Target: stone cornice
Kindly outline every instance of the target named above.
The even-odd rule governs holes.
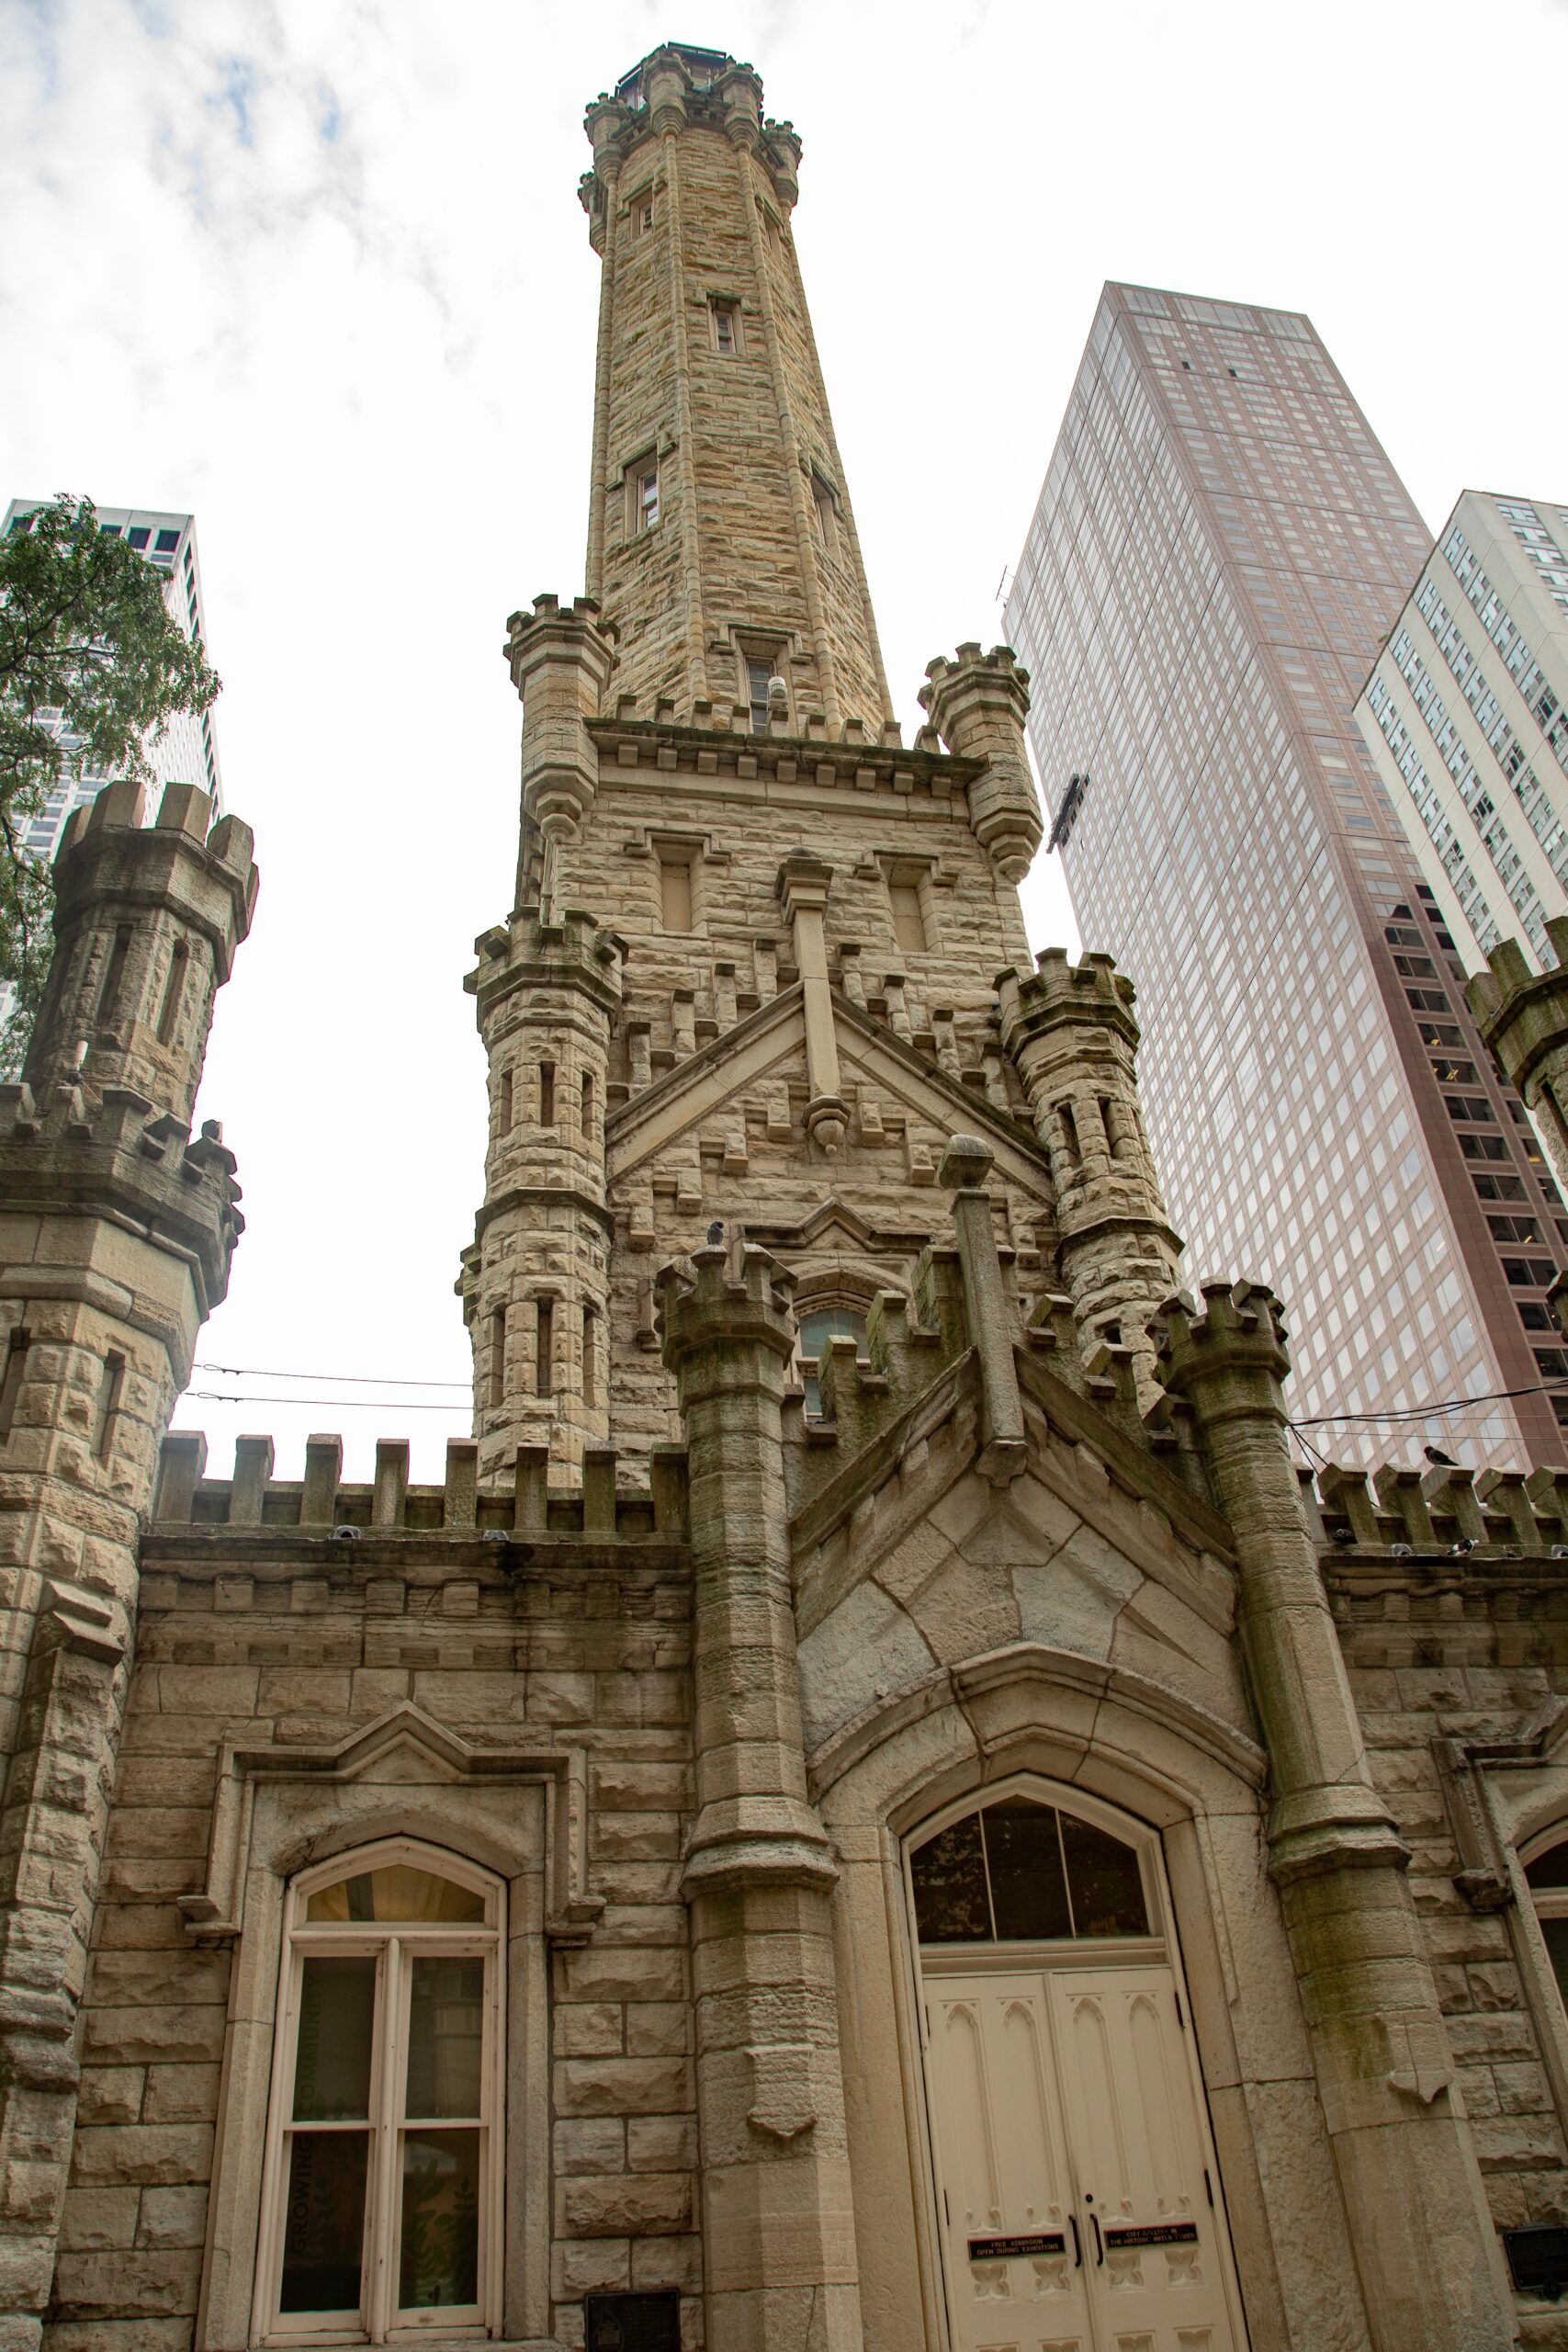
[[[754,780],[854,791],[883,789],[947,800],[962,796],[987,769],[984,761],[870,741],[830,741],[823,737],[739,734],[725,729],[680,725],[671,721],[603,718],[587,721],[587,731],[602,753],[606,782],[619,770],[721,775],[742,786]]]

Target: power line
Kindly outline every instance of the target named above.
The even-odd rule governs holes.
[[[1560,1380],[1443,1400],[1418,1407],[1390,1409],[1384,1412],[1356,1412],[1303,1418],[1287,1422],[1293,1430],[1333,1424],[1372,1422],[1383,1423],[1422,1420],[1443,1412],[1456,1412],[1526,1396],[1561,1393],[1568,1384]]]
[[[426,1410],[468,1415],[471,1408],[466,1403],[424,1401],[413,1399],[399,1400],[394,1407],[389,1400],[332,1397],[278,1396],[257,1392],[230,1393],[190,1390],[184,1393],[197,1401],[237,1404],[242,1402],[277,1406],[304,1405],[344,1410],[353,1409],[384,1411]]]
[[[253,1376],[298,1379],[313,1383],[427,1388],[439,1387],[470,1390],[471,1382],[432,1380],[408,1380],[375,1375],[321,1374],[297,1370],[283,1370],[262,1367],[238,1367],[200,1360],[192,1367],[229,1376]]]

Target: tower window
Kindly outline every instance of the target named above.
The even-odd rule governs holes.
[[[510,1133],[513,1119],[513,1078],[511,1069],[501,1072],[499,1082],[499,1132],[502,1135]]]
[[[628,478],[631,487],[631,528],[636,535],[656,527],[660,519],[660,476],[657,456],[650,455],[637,462],[629,470]]]
[[[776,653],[760,655],[749,654],[746,658],[748,691],[751,731],[756,735],[766,735],[769,730],[771,710],[770,691],[773,678],[778,674]]]
[[[886,866],[886,886],[896,944],[907,953],[923,954],[931,946],[931,925],[929,919],[930,910],[925,893],[926,876],[920,865],[901,864]]]
[[[592,1304],[584,1303],[581,1312],[581,1396],[584,1407],[591,1409],[596,1408],[598,1398],[598,1311]]]
[[[635,234],[639,238],[651,232],[655,226],[655,203],[651,192],[646,191],[632,200]]]
[[[488,1401],[492,1408],[503,1405],[505,1390],[505,1363],[506,1311],[504,1307],[497,1307],[491,1313],[490,1321]]]
[[[689,933],[694,930],[694,862],[690,855],[683,856],[671,850],[660,853],[659,864],[661,926],[666,933]]]
[[[0,1378],[0,1438],[8,1435],[14,1427],[31,1337],[26,1329],[13,1329],[7,1336],[4,1369]]]
[[[824,547],[831,551],[837,545],[837,499],[830,486],[816,469],[811,469],[810,485],[818,532]]]
[[[543,1128],[556,1125],[556,1070],[554,1063],[542,1061],[538,1067],[539,1103],[539,1124]]]
[[[586,1071],[582,1075],[581,1091],[581,1131],[583,1138],[592,1140],[595,1111],[594,1078],[592,1072]]]
[[[166,1046],[173,1042],[180,1009],[188,958],[188,944],[182,940],[176,943],[173,951],[157,1029],[158,1042]]]
[[[118,1011],[131,943],[131,930],[128,925],[117,929],[108,962],[98,1010],[99,1023],[106,1024],[113,1020]]]
[[[859,1352],[863,1352],[866,1335],[866,1317],[856,1309],[841,1305],[818,1308],[799,1318],[797,1344],[798,1369],[805,1393],[805,1408],[807,1419],[820,1419],[822,1411],[818,1376],[821,1355],[829,1340],[841,1337],[852,1338]]]
[[[536,1303],[536,1394],[541,1396],[551,1396],[554,1386],[554,1304],[549,1298],[540,1298]]]
[[[740,350],[739,315],[739,304],[733,301],[716,301],[710,306],[715,346],[721,356],[735,357]]]

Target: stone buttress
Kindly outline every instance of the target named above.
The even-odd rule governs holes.
[[[210,800],[192,786],[167,786],[156,826],[144,829],[141,789],[117,782],[71,820],[56,859],[56,945],[22,1083],[0,1088],[0,1306],[6,1362],[0,1378],[0,1572],[6,1605],[0,1673],[0,2339],[11,2352],[37,2344],[50,2290],[75,2113],[77,2021],[136,1623],[139,1538],[152,1499],[158,1450],[205,1317],[223,1295],[241,1224],[233,1160],[212,1123],[193,1139],[188,1127],[214,998],[250,922],[257,887],[248,828],[231,817],[212,825]]]

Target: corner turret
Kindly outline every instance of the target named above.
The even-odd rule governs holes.
[[[1026,876],[1043,836],[1043,820],[1025,752],[1024,723],[1029,707],[1028,676],[1010,648],[999,646],[984,655],[977,641],[959,646],[955,662],[941,657],[930,663],[919,700],[937,733],[953,753],[987,762],[987,773],[969,786],[970,820],[976,835],[1002,877],[1016,884]]]
[[[1547,918],[1545,928],[1558,959],[1556,967],[1538,975],[1531,970],[1520,944],[1506,939],[1490,952],[1488,970],[1469,979],[1465,997],[1486,1046],[1504,1078],[1514,1087],[1534,1116],[1551,1159],[1559,1185],[1568,1191],[1568,917]]]
[[[1175,1286],[1181,1244],[1167,1219],[1137,1100],[1134,1057],[1139,1033],[1132,1011],[1134,989],[1109,956],[1092,953],[1070,967],[1064,949],[1052,948],[1040,955],[1035,974],[1005,971],[998,978],[1003,1041],[1018,1069],[1050,1159],[1056,1190],[1062,1265],[1087,1351],[1101,1342],[1131,1349],[1143,1400],[1152,1402],[1155,1356],[1148,1324]]]

